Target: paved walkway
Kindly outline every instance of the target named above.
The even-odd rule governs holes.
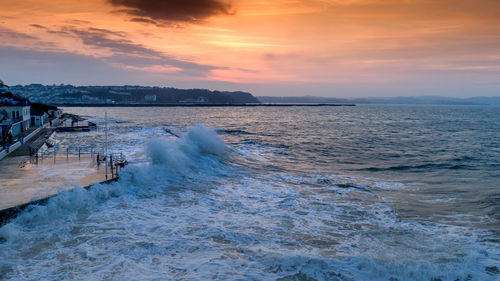
[[[85,186],[105,180],[105,172],[104,165],[97,167],[91,159],[89,155],[83,156],[78,161],[78,156],[69,156],[68,160],[65,155],[56,157],[55,163],[53,157],[39,159],[39,165],[29,164],[29,157],[25,156],[17,157],[8,157],[0,161],[0,210],[6,209],[50,196],[57,193],[62,189],[72,189],[76,185],[81,186]]]
[[[23,135],[26,137],[30,135],[33,132],[39,128],[39,126],[32,126],[27,130],[23,132]],[[17,136],[13,138],[11,146],[12,145],[19,141],[19,136]],[[0,151],[4,150],[3,149],[3,144],[1,144],[0,147]]]
[[[49,120],[53,126],[49,127],[49,123],[44,123],[42,130],[35,135],[30,137],[28,137],[31,133],[40,128],[41,127],[32,127],[24,132],[25,142],[22,146],[17,135],[9,148],[9,152],[3,151],[3,145],[0,145],[0,160],[9,155],[14,156],[24,156],[30,154],[30,146],[38,148],[45,142],[41,136],[45,136],[46,140],[52,134],[56,127],[63,123],[68,117],[58,118]],[[19,152],[16,150],[20,150]]]
[[[36,149],[40,148],[55,130],[55,128],[42,128],[42,130],[35,135],[14,151],[10,153],[7,157],[28,156],[30,155],[30,147],[35,147]]]

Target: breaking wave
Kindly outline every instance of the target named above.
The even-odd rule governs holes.
[[[405,184],[365,180],[345,176],[308,172],[292,174],[277,166],[271,170],[256,156],[255,161],[243,162],[250,167],[238,163],[238,158],[252,153],[251,149],[243,148],[244,153],[234,153],[214,130],[203,125],[194,125],[180,138],[157,138],[148,140],[145,151],[148,160],[125,168],[117,182],[94,185],[88,189],[76,188],[53,197],[43,206],[32,206],[0,229],[0,276],[10,279],[101,279],[234,280],[494,280],[498,275],[499,252],[478,241],[483,232],[463,227],[424,221],[405,220],[398,215],[381,192],[405,188]]]
[[[120,196],[128,193],[137,194],[165,189],[172,185],[181,184],[183,180],[196,178],[203,173],[207,176],[219,176],[227,172],[224,168],[224,158],[230,151],[214,130],[203,125],[196,125],[191,127],[185,135],[179,139],[156,138],[148,142],[146,150],[149,162],[126,167],[122,172],[118,181],[107,184],[95,184],[87,189],[78,186],[71,190],[60,189],[58,195],[52,197],[43,205],[32,205],[22,212],[11,222],[0,228],[0,238],[7,241],[21,239],[20,232],[20,226],[27,225],[38,225],[47,223],[57,218],[75,219],[79,213],[91,211],[100,204],[111,198]]]

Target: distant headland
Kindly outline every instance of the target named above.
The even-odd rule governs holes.
[[[349,103],[326,103],[322,102],[316,103],[263,103],[257,98],[250,93],[241,91],[214,91],[206,89],[181,89],[169,87],[157,87],[132,85],[116,86],[77,86],[61,84],[46,85],[36,84],[8,86],[3,84],[0,79],[0,92],[10,92],[21,97],[28,99],[32,102],[62,106],[85,106],[96,107],[119,106],[135,107],[146,106],[170,106],[174,107],[183,106],[188,107],[192,106],[201,107],[228,106],[249,106],[253,107],[258,106],[352,106],[355,104]]]
[[[457,98],[437,96],[422,96],[400,97],[382,97],[360,98],[332,98],[328,97],[306,96],[286,97],[264,96],[260,96],[256,97],[263,103],[296,104],[321,104],[319,103],[328,104],[392,104],[397,105],[397,104],[420,105],[487,105],[500,106],[500,97],[481,97],[461,98]]]
[[[169,104],[178,105],[207,105],[220,104],[224,105],[231,104],[258,104],[261,102],[251,94],[247,92],[237,91],[232,92],[226,91],[213,91],[205,89],[182,89],[167,87],[133,86],[129,85],[121,86],[77,86],[61,84],[55,85],[30,84],[28,85],[20,85],[10,86],[9,90],[13,93],[27,98],[33,102],[58,105],[157,105]]]

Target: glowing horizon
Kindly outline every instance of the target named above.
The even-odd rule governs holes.
[[[0,19],[0,79],[10,85],[31,83],[89,85],[131,84],[248,91],[256,95],[293,96],[308,95],[340,97],[435,95],[460,97],[483,96],[500,96],[500,3],[494,0],[471,1],[389,0],[301,0],[254,1],[242,0],[227,1],[217,0],[164,1],[138,0],[40,1],[31,0],[19,2],[0,0],[3,9]]]

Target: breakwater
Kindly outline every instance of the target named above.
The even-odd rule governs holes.
[[[326,107],[353,106],[357,106],[354,104],[343,104],[321,103],[310,104],[306,103],[266,103],[244,104],[193,104],[165,103],[143,104],[98,104],[85,103],[81,104],[60,104],[57,106],[66,107]]]

